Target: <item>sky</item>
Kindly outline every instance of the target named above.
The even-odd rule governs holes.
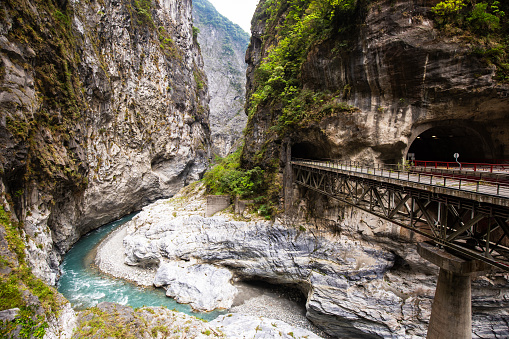
[[[259,0],[209,0],[210,3],[212,3],[219,13],[231,20],[232,22],[237,24],[247,32],[250,33],[250,26],[251,20]]]

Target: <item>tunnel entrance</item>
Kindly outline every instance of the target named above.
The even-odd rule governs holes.
[[[414,154],[416,160],[455,162],[454,154],[458,152],[460,156],[458,160],[461,162],[489,162],[492,157],[491,151],[482,135],[471,128],[463,126],[442,126],[431,128],[420,134],[412,143],[408,151],[408,159],[410,154]]]
[[[291,151],[292,155],[292,158],[297,159],[303,159],[318,160],[322,159],[331,158],[326,146],[321,147],[316,145],[309,142],[303,142],[297,143],[292,145]]]

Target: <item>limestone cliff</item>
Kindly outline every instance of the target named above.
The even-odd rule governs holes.
[[[210,96],[210,122],[212,146],[213,153],[223,157],[234,151],[238,147],[247,119],[244,111],[245,95],[245,74],[247,66],[244,61],[249,39],[249,35],[218,12],[208,0],[193,0],[193,8],[194,24],[199,29],[198,40],[203,53],[204,63],[204,69],[207,76]]]
[[[494,161],[508,158],[509,98],[507,80],[507,44],[504,39],[507,22],[487,33],[465,27],[471,14],[465,12],[462,23],[447,23],[431,10],[440,1],[319,1],[261,1],[253,21],[251,42],[247,54],[247,110],[249,115],[241,164],[246,168],[258,166],[282,173],[289,157],[320,159],[329,158],[377,163],[398,163],[411,152],[420,160],[453,160],[451,149],[459,152],[465,161]],[[398,227],[352,208],[305,190],[293,192],[300,216],[314,221],[318,227],[344,235],[350,241],[364,241],[363,248],[380,247],[395,254],[393,265],[377,279],[359,280],[347,287],[336,287],[325,293],[318,288],[311,293],[327,295],[328,302],[308,301],[308,318],[332,335],[399,337],[422,337],[425,333],[434,283],[433,266],[419,259],[412,244]],[[507,336],[507,305],[502,295],[507,295],[508,285],[504,275],[480,279],[473,286],[473,337]],[[369,289],[379,278],[397,297],[392,300],[370,294]],[[390,317],[380,315],[392,308]],[[408,313],[409,306],[417,307]]]
[[[243,161],[248,167],[255,163],[268,164],[272,158],[280,156],[282,143],[291,147],[293,156],[361,160],[378,163],[396,163],[406,156],[416,138],[425,131],[434,129],[445,137],[451,137],[464,160],[509,159],[507,130],[509,126],[507,70],[503,55],[507,53],[503,30],[486,37],[457,27],[437,27],[436,17],[430,9],[438,1],[326,1],[321,8],[314,1],[305,1],[299,6],[293,1],[275,1],[260,1],[253,23],[251,43],[246,57],[248,63],[247,104],[249,115]],[[455,161],[451,154],[435,154],[435,160]],[[423,160],[425,151],[418,149],[416,157]],[[470,140],[470,145],[461,145],[461,140]]]
[[[157,198],[170,196],[187,183],[200,177],[207,165],[210,145],[207,81],[198,43],[193,37],[191,0],[87,1],[21,1],[7,0],[0,5],[0,174],[2,191],[23,226],[21,232],[26,235],[28,258],[35,274],[51,284],[55,284],[60,254],[64,252],[84,233],[107,222],[138,209]]]

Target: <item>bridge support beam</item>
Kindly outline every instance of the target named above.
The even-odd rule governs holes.
[[[293,204],[293,173],[291,159],[292,161],[291,155],[291,151],[292,147],[289,140],[285,140],[283,150],[283,155],[282,155],[284,159],[285,165],[283,172],[283,180],[284,202],[285,213],[291,213]]]
[[[479,261],[465,260],[451,254],[432,245],[425,243],[418,244],[418,252],[423,258],[435,264],[440,267],[439,275],[435,293],[427,335],[427,339],[452,339],[463,338],[470,339],[472,335],[471,283],[471,278],[475,272],[485,271],[489,269],[488,265]]]

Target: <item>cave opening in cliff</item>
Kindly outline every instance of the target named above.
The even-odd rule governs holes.
[[[409,149],[407,158],[412,157],[409,155],[413,154],[416,160],[434,161],[455,162],[454,154],[459,153],[459,162],[489,162],[492,157],[490,149],[481,134],[472,128],[457,125],[455,126],[442,126],[430,128],[422,133],[414,140]]]
[[[317,160],[329,158],[329,153],[325,147],[321,147],[312,143],[308,142],[297,143],[292,145],[291,154],[292,152],[292,158],[301,159],[306,159]]]

